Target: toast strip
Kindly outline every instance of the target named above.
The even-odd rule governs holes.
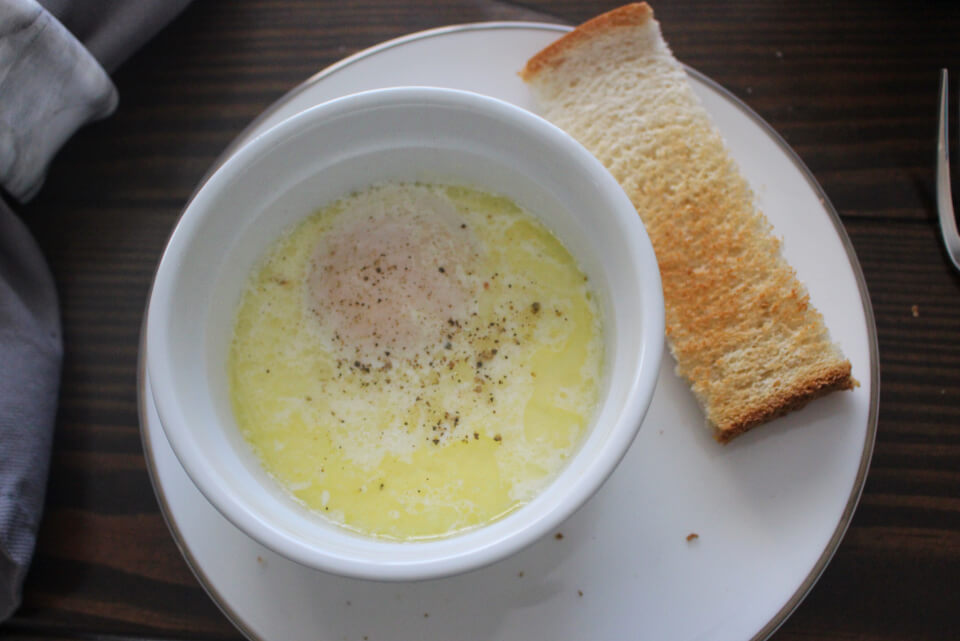
[[[542,115],[578,139],[610,170],[635,205],[651,239],[660,267],[665,299],[667,340],[679,374],[687,379],[719,441],[726,442],[749,429],[830,392],[855,387],[849,362],[831,341],[821,314],[810,304],[808,293],[780,253],[780,245],[764,215],[756,209],[751,189],[728,152],[720,134],[689,85],[685,71],[671,53],[646,2],[621,7],[584,23],[531,58],[520,75],[530,86]]]

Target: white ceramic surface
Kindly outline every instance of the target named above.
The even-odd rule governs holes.
[[[876,428],[878,370],[875,330],[863,279],[833,209],[801,162],[768,126],[724,90],[692,71],[690,78],[757,193],[758,200],[785,244],[785,251],[848,357],[861,386],[852,392],[833,395],[721,447],[710,438],[690,391],[673,373],[670,356],[663,357],[657,390],[642,430],[621,465],[595,497],[557,529],[563,539],[549,535],[518,554],[485,569],[449,579],[405,584],[388,584],[346,579],[307,569],[270,552],[235,529],[197,492],[170,449],[153,409],[147,377],[141,378],[141,420],[145,449],[158,497],[174,536],[198,578],[227,616],[252,640],[486,640],[627,639],[743,641],[768,637],[801,601],[831,558],[853,513],[867,471]],[[501,23],[442,29],[387,43],[327,69],[281,100],[240,139],[310,105],[358,90],[404,83],[472,89],[530,108],[531,99],[515,72],[528,57],[559,36],[561,26]]]
[[[207,499],[241,530],[280,554],[314,568],[365,579],[410,580],[447,576],[493,563],[540,538],[584,503],[612,472],[633,441],[653,395],[663,344],[663,304],[659,272],[650,242],[627,196],[601,164],[570,136],[527,111],[500,100],[458,90],[435,88],[396,88],[362,92],[303,111],[263,133],[241,148],[210,177],[187,207],[164,251],[152,290],[145,329],[153,396],[166,436],[188,474]],[[590,279],[600,304],[605,340],[604,376],[597,413],[583,442],[554,480],[525,505],[495,523],[440,539],[405,544],[359,536],[302,507],[265,473],[241,437],[230,405],[226,366],[236,309],[252,268],[285,229],[339,198],[386,181],[462,184],[506,196],[537,217],[563,241]]]

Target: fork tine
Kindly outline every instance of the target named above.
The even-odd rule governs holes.
[[[946,69],[941,69],[941,76],[939,122],[937,153],[937,169],[936,178],[938,211],[942,237],[949,256],[955,267],[960,271],[960,242],[953,205],[951,187],[949,155],[949,128],[948,124],[949,90],[948,73]]]

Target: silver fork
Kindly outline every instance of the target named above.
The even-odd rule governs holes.
[[[958,231],[952,200],[949,155],[948,128],[949,87],[947,69],[941,69],[941,76],[939,126],[937,153],[936,184],[937,188],[937,203],[942,237],[948,254],[954,266],[960,271],[960,235]]]

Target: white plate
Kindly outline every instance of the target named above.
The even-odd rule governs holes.
[[[691,70],[691,80],[755,190],[760,205],[785,243],[784,249],[862,384],[852,392],[834,394],[722,447],[712,440],[689,388],[675,376],[669,355],[664,360],[654,400],[638,437],[622,464],[598,494],[551,536],[496,565],[460,577],[419,583],[387,584],[341,578],[306,569],[261,547],[229,524],[193,486],[164,438],[143,371],[147,355],[141,352],[139,397],[143,440],[154,487],[172,533],[198,579],[229,619],[249,638],[269,640],[413,640],[702,639],[741,641],[769,637],[807,594],[839,544],[863,487],[874,440],[878,399],[878,358],[872,313],[859,266],[834,210],[802,162],[767,124],[720,86]],[[431,85],[478,91],[530,108],[532,100],[516,72],[530,56],[560,35],[562,26],[521,23],[494,23],[447,28],[416,34],[364,51],[318,74],[280,100],[240,136],[232,148],[288,116],[323,101],[360,90],[397,85]]]

